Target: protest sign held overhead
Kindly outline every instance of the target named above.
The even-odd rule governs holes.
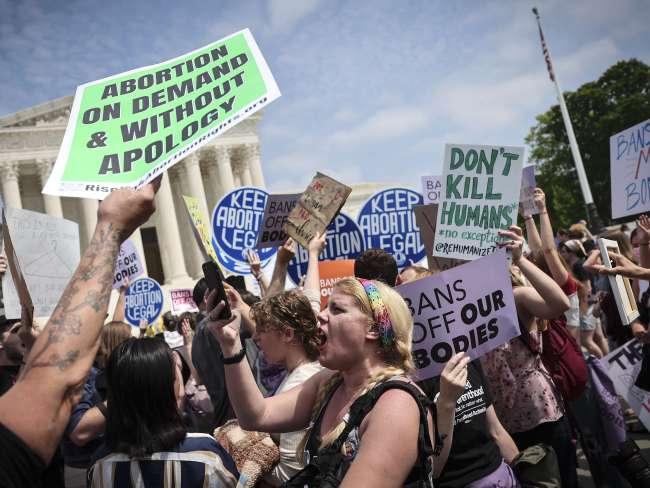
[[[441,175],[436,175],[434,176],[423,176],[421,177],[423,201],[424,204],[436,203],[436,204],[440,202],[443,195],[442,190],[443,192],[443,181]]]
[[[32,297],[35,316],[40,317],[50,316],[80,261],[79,230],[77,223],[36,212],[12,208],[4,209],[8,230],[28,289]],[[2,280],[5,311],[6,318],[20,318],[20,301],[10,273],[5,273]]]
[[[76,92],[67,128],[57,160],[43,192],[55,195],[102,199],[115,187],[139,187],[153,179],[177,162],[268,104],[280,96],[276,83],[250,31],[245,29],[199,49],[159,64],[126,72],[79,86]]]
[[[211,259],[215,262],[217,262],[217,257],[211,240],[209,227],[206,220],[208,216],[204,216],[200,208],[198,200],[194,197],[183,195],[183,199],[192,225],[194,236],[205,261],[209,261]]]
[[[354,260],[350,259],[342,259],[340,260],[329,260],[319,262],[319,272],[321,303],[321,309],[325,308],[332,293],[334,285],[343,278],[354,277]]]
[[[283,227],[287,220],[290,213],[296,205],[301,194],[270,194],[268,196],[264,214],[257,238],[256,248],[265,247],[277,247],[282,245],[286,240],[288,236],[284,231]]]
[[[405,188],[391,188],[376,193],[367,200],[362,207],[357,218],[357,222],[364,235],[367,249],[374,248],[382,249],[392,254],[400,268],[416,263],[425,257],[425,250],[420,238],[420,235],[413,210],[413,206],[422,204],[422,196],[416,192]]]
[[[134,243],[131,239],[128,239],[122,243],[117,258],[114,276],[113,289],[119,288],[124,285],[126,280],[132,281],[136,278],[144,274],[144,270]]]
[[[646,429],[650,430],[650,393],[635,386],[635,383],[642,366],[643,356],[643,344],[636,339],[633,339],[617,349],[611,352],[600,360],[612,381],[617,394],[625,399],[625,400],[634,411]]]
[[[524,153],[524,147],[466,145],[446,144],[443,166],[444,196],[438,212],[434,250],[434,255],[442,257],[471,260],[495,252],[499,229],[505,229],[516,222],[520,194],[521,176]]]
[[[333,220],[327,228],[325,238],[326,242],[325,247],[319,256],[319,261],[347,259],[355,259],[365,250],[363,234],[354,220],[345,214],[340,213]],[[298,246],[295,256],[289,263],[287,272],[295,284],[298,284],[303,276],[307,272],[308,258],[308,251],[306,247]]]
[[[136,280],[130,284],[125,296],[125,317],[129,324],[137,327],[143,319],[150,325],[156,321],[162,312],[164,301],[162,289],[158,282],[148,277],[144,277]]]
[[[223,196],[214,209],[212,217],[212,242],[219,261],[225,268],[234,273],[246,275],[251,273],[247,257],[248,250],[255,247],[265,208],[268,195],[265,191],[258,188],[248,187],[243,187],[234,190]],[[263,268],[267,266],[276,251],[276,248],[262,248],[257,250]]]
[[[290,214],[283,228],[285,232],[301,245],[306,248],[313,237],[322,233],[342,207],[351,192],[351,188],[321,173],[317,172],[305,191],[301,195],[298,202]]]
[[[443,272],[437,275],[410,282],[395,288],[405,300],[411,312],[414,322],[412,350],[418,381],[439,375],[447,361],[457,352],[466,352],[471,359],[475,359],[520,334],[514,298],[504,250],[491,255]],[[489,280],[476,279],[480,276],[489,277]]]
[[[428,265],[428,268],[433,271],[443,271],[457,266],[464,263],[464,260],[445,258],[433,255],[433,250],[435,239],[435,234],[437,215],[439,204],[426,204],[424,205],[417,205],[413,207],[417,224],[420,231],[421,240],[425,248]]]
[[[535,165],[530,165],[522,168],[522,180],[520,192],[520,208],[523,216],[529,216],[538,214],[539,212],[534,202],[534,193],[536,186],[535,169]]]
[[[650,210],[650,119],[649,119],[610,137],[610,167],[612,218],[616,218],[643,213]]]
[[[12,280],[16,291],[21,309],[28,315],[24,318],[30,322],[33,318],[34,306],[17,256],[14,248],[7,224],[5,213],[2,212],[2,234],[5,247],[4,252],[7,258],[7,262]],[[7,318],[11,318],[4,310],[3,313]],[[3,293],[6,288],[3,282]]]
[[[171,309],[174,314],[179,314],[185,312],[194,312],[198,311],[197,304],[193,301],[192,289],[170,289],[171,301]]]

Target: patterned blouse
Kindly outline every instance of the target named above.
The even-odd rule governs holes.
[[[515,338],[485,355],[481,360],[493,399],[494,408],[501,422],[509,433],[527,432],[542,423],[555,421],[565,415],[559,394],[548,372],[542,362],[539,354],[534,354],[521,338]],[[532,331],[530,343],[533,349],[541,349],[541,333]]]

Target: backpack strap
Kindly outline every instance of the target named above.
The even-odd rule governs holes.
[[[423,476],[432,476],[433,470],[432,456],[439,454],[442,448],[442,442],[437,425],[437,414],[435,403],[427,398],[415,385],[403,380],[388,380],[378,384],[368,392],[357,399],[349,409],[349,418],[342,433],[331,446],[332,450],[340,452],[342,445],[346,441],[351,430],[360,425],[364,417],[370,412],[381,395],[386,391],[392,389],[398,389],[408,392],[416,401],[420,414],[418,441],[418,459],[416,465],[420,469]],[[435,432],[435,446],[432,444],[428,429],[428,422],[427,413],[431,409]]]

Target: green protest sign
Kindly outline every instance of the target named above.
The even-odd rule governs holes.
[[[496,244],[499,239],[498,231],[516,223],[520,192],[522,168],[524,157],[524,147],[446,144],[443,165],[443,189],[442,202],[438,208],[433,251],[433,255],[437,257],[467,260],[473,260],[493,253],[497,248]]]
[[[246,29],[192,52],[159,64],[134,70],[82,85],[77,88],[68,124],[58,158],[43,192],[55,195],[103,199],[112,189],[122,187],[140,187],[223,132],[259,110],[280,96],[276,83],[250,31]]]

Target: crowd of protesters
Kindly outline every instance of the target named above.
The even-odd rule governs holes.
[[[413,320],[405,301],[392,287],[441,272],[416,265],[399,270],[394,258],[382,249],[368,249],[354,263],[354,277],[337,281],[326,306],[321,310],[318,258],[326,243],[323,235],[308,244],[308,268],[302,285],[285,290],[287,267],[298,246],[290,239],[279,248],[271,281],[265,281],[256,253],[249,253],[251,273],[258,281],[261,297],[226,283],[227,304],[201,278],[192,291],[199,313],[166,314],[159,329],[142,324],[139,333],[124,322],[124,287],[109,321],[107,312],[115,259],[121,243],[153,214],[158,181],[137,190],[116,190],[99,204],[97,227],[74,275],[45,327],[37,327],[26,308],[20,321],[3,320],[0,331],[0,485],[15,487],[44,486],[140,487],[267,486],[382,486],[499,487],[551,486],[578,487],[577,450],[584,439],[580,419],[584,413],[577,401],[589,386],[572,384],[557,366],[570,356],[584,367],[587,356],[601,358],[633,337],[644,343],[644,354],[649,355],[650,218],[642,217],[630,237],[624,229],[605,235],[617,242],[621,253],[611,253],[613,269],[603,266],[595,239],[583,221],[554,233],[542,189],[534,191],[538,217],[522,215],[525,229],[514,226],[500,232],[500,246],[508,250],[511,261],[510,274],[521,335],[473,361],[463,352],[452,357],[437,378],[416,382],[411,351]],[[630,327],[622,325],[607,275],[614,272],[631,278],[641,315]],[[648,468],[640,459],[634,476],[621,467],[620,483],[648,483],[639,473]],[[563,337],[568,348],[554,363],[547,359],[557,345],[553,337]],[[650,369],[645,363],[636,385],[650,389]],[[6,272],[6,259],[1,258],[0,271]]]

